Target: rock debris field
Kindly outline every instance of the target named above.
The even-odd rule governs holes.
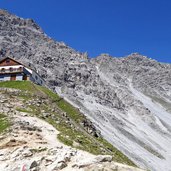
[[[13,98],[9,95],[5,93],[0,91],[0,113],[6,114],[11,121],[12,119],[12,125],[9,132],[4,133],[0,137],[0,170],[3,171],[55,171],[62,170],[66,171],[89,170],[99,170],[104,169],[108,170],[129,171],[141,171],[141,170],[121,164],[113,162],[111,155],[100,155],[96,156],[84,151],[78,150],[65,145],[60,142],[57,138],[58,131],[54,127],[48,123],[36,117],[31,116],[30,117],[28,113],[16,111],[15,108],[23,106],[23,102],[19,99]],[[12,92],[17,90],[7,90]]]

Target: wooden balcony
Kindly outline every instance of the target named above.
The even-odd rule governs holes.
[[[7,69],[3,68],[0,68],[0,74],[14,73],[18,73],[23,72],[23,67],[18,67],[20,68],[11,68]]]

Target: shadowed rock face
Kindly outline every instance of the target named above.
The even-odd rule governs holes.
[[[34,20],[26,19],[22,19],[5,11],[0,10],[0,56],[3,57],[6,55],[16,58],[36,69],[45,79],[48,85],[73,104],[79,107],[101,132],[104,137],[115,146],[125,153],[129,157],[138,165],[142,167],[158,171],[164,170],[167,171],[171,168],[171,113],[169,113],[171,110],[171,64],[164,64],[148,58],[137,53],[132,54],[126,57],[120,58],[115,58],[105,54],[93,59],[88,59],[87,54],[78,52],[69,47],[62,42],[56,42],[44,34],[41,28],[35,24]]]

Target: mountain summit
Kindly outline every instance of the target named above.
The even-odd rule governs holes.
[[[62,42],[57,42],[47,36],[37,24],[33,20],[20,18],[5,11],[0,11],[0,57],[11,56],[36,69],[39,74],[46,80],[48,86],[69,102],[80,109],[85,116],[91,120],[96,128],[100,131],[103,137],[125,154],[140,167],[157,171],[165,170],[169,171],[171,167],[171,102],[171,65],[161,63],[136,53],[120,58],[110,57],[109,55],[103,54],[95,58],[88,58],[87,54],[79,52],[71,48]]]

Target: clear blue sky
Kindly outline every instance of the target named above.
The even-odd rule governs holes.
[[[46,34],[58,41],[63,41],[68,45],[77,50],[83,52],[87,51],[92,58],[102,53],[108,53],[113,56],[125,56],[133,52],[137,52],[163,62],[171,62],[171,0],[0,0],[0,8],[6,9],[11,12],[23,18],[32,18],[42,27]]]

